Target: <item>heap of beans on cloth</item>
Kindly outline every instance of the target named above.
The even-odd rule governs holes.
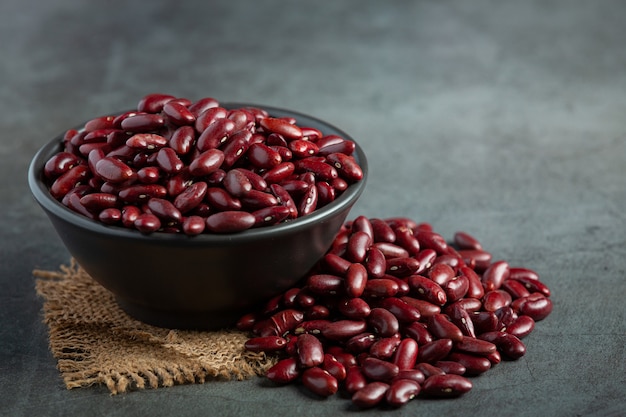
[[[502,260],[495,261],[474,237],[464,232],[457,232],[450,244],[427,223],[418,224],[407,218],[374,219],[360,216],[343,226],[329,250],[305,278],[301,287],[290,289],[269,301],[262,310],[240,317],[238,328],[253,333],[244,346],[249,350],[278,356],[278,362],[266,372],[266,377],[278,384],[299,383],[320,397],[328,397],[342,390],[350,395],[352,403],[361,409],[381,405],[400,407],[416,397],[443,398],[457,397],[473,389],[471,377],[484,373],[503,360],[516,360],[525,354],[526,348],[522,340],[532,332],[536,322],[548,316],[552,310],[549,288],[539,280],[538,274],[530,269],[512,266]]]
[[[196,235],[203,233],[234,233],[254,227],[269,226],[307,215],[333,201],[351,184],[364,178],[362,170],[352,155],[355,149],[355,142],[336,135],[325,135],[316,128],[301,126],[292,117],[272,117],[263,109],[252,107],[225,109],[216,99],[208,97],[196,101],[155,93],[143,97],[135,110],[90,120],[80,129],[70,129],[64,134],[63,150],[47,161],[44,171],[52,196],[77,213],[106,224],[133,228],[145,233],[166,232]]]

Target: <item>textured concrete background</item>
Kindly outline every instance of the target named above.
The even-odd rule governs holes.
[[[55,269],[70,258],[26,187],[26,169],[31,157],[50,137],[93,116],[131,107],[146,93],[163,92],[193,98],[211,95],[223,101],[244,101],[291,108],[329,121],[356,137],[370,158],[370,178],[366,191],[351,213],[380,217],[402,215],[429,222],[447,238],[460,228],[474,234],[498,258],[537,270],[553,292],[554,312],[526,339],[528,354],[517,362],[503,363],[474,381],[475,389],[457,401],[415,401],[392,415],[475,416],[622,416],[626,409],[625,349],[626,195],[626,3],[618,0],[577,1],[340,1],[334,2],[140,1],[4,0],[0,5],[0,123],[4,135],[0,147],[0,214],[0,414],[9,416],[160,415],[334,415],[348,412],[348,401],[337,396],[320,402],[293,387],[270,389],[259,379],[162,389],[112,397],[102,387],[65,391],[47,344],[46,328],[41,322],[41,301],[35,294],[32,268]]]

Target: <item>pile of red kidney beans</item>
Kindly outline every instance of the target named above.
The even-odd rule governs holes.
[[[196,101],[155,93],[143,97],[135,110],[90,120],[80,129],[69,129],[64,136],[61,150],[45,163],[44,172],[52,196],[74,211],[102,223],[136,229],[143,233],[166,232],[196,235],[203,233],[235,233],[255,227],[269,226],[307,215],[332,202],[352,184],[363,179],[363,171],[352,155],[356,148],[355,142],[337,135],[325,135],[316,128],[298,125],[293,117],[272,117],[266,110],[254,107],[225,108],[215,99],[208,97]]]
[[[457,397],[473,389],[471,377],[482,374],[503,360],[516,360],[527,352],[522,340],[532,332],[536,323],[549,315],[553,307],[549,289],[531,269],[512,266],[502,260],[494,260],[475,238],[464,232],[457,232],[449,243],[427,223],[418,224],[409,218],[374,219],[360,216],[343,226],[329,250],[299,285],[268,301],[262,310],[242,316],[237,325],[239,329],[251,332],[252,337],[245,344],[246,350],[274,355],[278,362],[267,371],[266,377],[278,384],[298,383],[320,397],[328,397],[340,391],[349,396],[356,408],[399,407],[417,397],[440,398]]]

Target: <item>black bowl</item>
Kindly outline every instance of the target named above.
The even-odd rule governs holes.
[[[46,213],[69,252],[91,277],[114,294],[120,306],[129,314],[139,320],[159,327],[208,330],[232,326],[241,315],[251,311],[270,298],[297,284],[329,248],[352,207],[364,190],[367,174],[367,160],[358,143],[354,155],[365,174],[362,180],[349,186],[336,200],[308,215],[286,223],[226,235],[206,234],[191,237],[183,235],[166,233],[143,234],[137,231],[103,224],[73,212],[51,196],[43,177],[43,167],[50,157],[61,150],[62,136],[57,136],[39,150],[31,162],[28,175],[30,188],[36,200]],[[336,134],[351,140],[347,134],[323,121],[293,111],[253,105],[267,110],[274,117],[296,117],[299,125],[315,127],[325,134]],[[237,108],[251,104],[221,103],[224,107]]]

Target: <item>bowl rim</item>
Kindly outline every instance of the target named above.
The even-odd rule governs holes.
[[[221,234],[204,233],[193,236],[177,233],[154,232],[147,235],[136,230],[113,225],[107,225],[91,219],[73,211],[52,197],[43,179],[43,167],[49,158],[59,151],[63,134],[59,134],[40,148],[33,157],[28,169],[28,181],[31,192],[37,202],[47,212],[75,226],[94,233],[155,244],[165,244],[174,243],[178,245],[201,246],[209,244],[217,244],[228,245],[278,237],[323,221],[334,214],[352,206],[363,192],[368,178],[368,162],[362,147],[347,133],[333,125],[318,118],[300,112],[277,107],[250,103],[230,102],[220,102],[220,106],[226,108],[256,107],[264,110],[274,117],[293,117],[297,119],[305,119],[335,131],[339,135],[354,142],[355,146],[354,154],[363,172],[363,179],[351,185],[335,200],[308,215],[275,225],[250,229],[235,233]],[[110,113],[119,115],[125,111]]]

